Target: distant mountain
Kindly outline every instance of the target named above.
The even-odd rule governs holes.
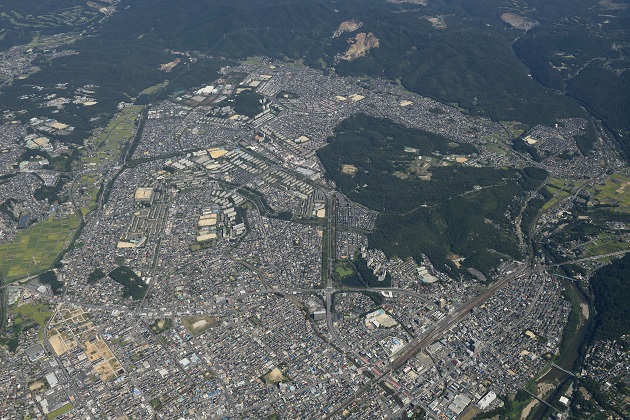
[[[67,63],[78,63],[101,53],[104,61],[115,63],[124,49],[133,60],[144,62],[139,67],[127,66],[134,80],[143,81],[143,74],[152,81],[159,78],[152,67],[164,58],[160,52],[166,49],[201,51],[209,55],[238,59],[261,55],[302,61],[307,65],[346,75],[367,75],[398,80],[406,89],[455,105],[468,112],[501,120],[517,120],[530,124],[552,124],[559,118],[586,117],[583,106],[615,133],[622,146],[630,152],[630,78],[628,54],[628,29],[630,25],[630,9],[620,3],[579,0],[531,1],[517,4],[504,0],[434,0],[425,5],[379,0],[271,0],[263,2],[251,0],[122,0],[116,7],[117,13],[103,23],[98,23],[105,14],[79,0],[9,0],[1,5],[0,47],[28,42],[35,32],[56,33],[68,30],[84,30],[91,37],[73,45],[84,57],[67,59]],[[349,20],[361,22],[360,33],[371,33],[378,42],[378,48],[372,48],[362,57],[349,61],[337,59],[357,32],[350,31],[332,38],[341,23]],[[55,15],[54,26],[41,27],[32,16]],[[122,83],[140,89],[129,77]],[[90,65],[76,65],[85,71]]]

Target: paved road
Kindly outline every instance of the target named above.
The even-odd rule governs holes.
[[[587,257],[559,263],[544,265],[546,266],[542,266],[546,268],[554,267],[581,262],[595,260],[609,257],[618,256],[622,256],[630,252],[630,249],[627,250],[619,251],[611,253],[598,255],[590,257]]]

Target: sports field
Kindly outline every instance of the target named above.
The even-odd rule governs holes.
[[[53,218],[33,225],[27,229],[19,232],[16,237],[11,243],[0,246],[0,272],[3,280],[12,280],[29,275],[38,273],[47,269],[51,266],[59,254],[69,243],[80,222],[80,218],[74,215],[63,219]]]

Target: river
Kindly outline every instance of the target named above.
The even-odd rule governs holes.
[[[564,350],[555,362],[558,366],[569,371],[573,371],[574,365],[579,355],[579,349],[586,337],[587,327],[592,317],[585,319],[584,315],[588,316],[590,311],[583,309],[579,325],[576,332],[572,336],[563,338]],[[557,383],[555,390],[544,400],[551,404],[560,397],[559,392],[566,381],[574,379],[570,375],[555,368],[551,368],[545,375],[538,380],[537,384],[544,383]],[[585,297],[572,281],[564,279],[560,279],[567,291],[577,297],[581,306],[586,305],[588,309],[588,303]],[[533,420],[541,420],[550,409],[542,404],[538,404],[533,415]]]

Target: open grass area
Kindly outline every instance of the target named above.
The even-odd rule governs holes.
[[[165,81],[162,83],[160,83],[153,86],[151,86],[145,89],[140,93],[150,95],[156,92],[160,89],[164,87],[168,86],[169,81]]]
[[[485,146],[490,150],[500,155],[504,155],[506,156],[510,155],[514,153],[513,149],[508,145],[506,143],[498,142],[496,143],[486,143]]]
[[[25,230],[19,232],[14,240],[10,243],[0,246],[0,274],[5,281],[9,281],[48,270],[59,254],[70,242],[75,231],[79,226],[81,220],[78,216],[74,215],[63,219],[52,218],[34,225]]]
[[[9,307],[9,316],[13,321],[11,328],[6,330],[7,334],[0,333],[0,346],[7,345],[9,351],[13,352],[19,345],[19,340],[20,334],[32,329],[39,329],[41,339],[42,337],[42,329],[53,314],[50,306],[44,303],[29,303],[19,306],[15,304]]]
[[[33,37],[32,41],[28,44],[23,45],[20,48],[25,51],[32,48],[45,48],[54,45],[66,44],[70,44],[80,39],[80,35],[76,34],[60,34],[52,36],[41,35],[39,32],[36,32]]]
[[[39,326],[44,327],[50,318],[53,314],[49,305],[42,303],[36,304],[25,304],[18,307],[16,306],[13,310],[14,314],[18,315],[24,320],[28,318],[36,322]]]
[[[72,409],[73,407],[72,403],[68,403],[58,409],[51,412],[47,414],[47,419],[53,419],[61,415],[66,413]]]
[[[523,134],[528,128],[528,126],[521,123],[517,121],[502,121],[501,124],[509,133],[512,138],[517,138]]]
[[[156,334],[159,334],[171,328],[172,326],[172,319],[168,318],[163,318],[165,319],[156,319],[154,323],[150,326],[151,330]]]
[[[91,166],[97,169],[103,167],[106,163],[118,160],[127,144],[132,140],[136,130],[136,120],[143,106],[129,106],[118,112],[109,122],[107,126],[97,135],[92,138],[88,141],[94,145],[94,149],[89,153],[82,156],[81,161],[84,166]],[[99,172],[96,169],[94,172],[84,175],[79,178],[77,187],[85,187],[90,197],[88,203],[82,203],[83,208],[81,210],[84,215],[88,212],[95,209],[100,185],[100,179],[95,175]]]
[[[335,267],[335,271],[339,276],[341,279],[350,275],[354,273],[354,271],[351,267],[351,266],[344,264],[337,264]]]
[[[131,139],[135,132],[135,122],[138,115],[142,108],[141,106],[131,106],[123,109],[112,118],[105,129],[97,137],[92,139],[98,150],[97,156],[101,163],[105,160],[114,159],[118,158],[126,142]]]

